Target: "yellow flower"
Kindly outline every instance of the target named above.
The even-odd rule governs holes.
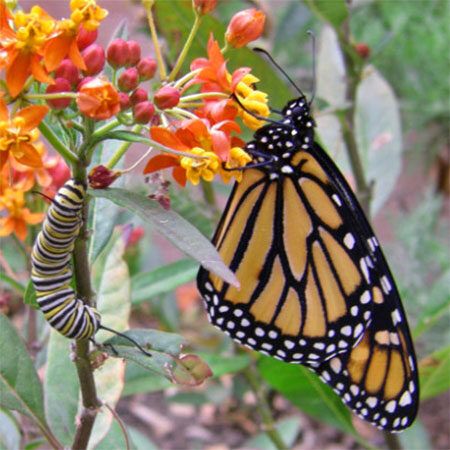
[[[226,169],[235,169],[240,168],[245,166],[252,161],[252,157],[240,147],[233,147],[230,151],[228,160],[226,161],[225,166]],[[220,173],[223,180],[226,184],[233,177],[239,182],[241,181],[243,172],[242,170],[224,170],[224,168],[221,168]]]
[[[187,178],[191,183],[195,185],[199,184],[201,177],[206,181],[212,181],[215,175],[220,170],[220,161],[218,156],[214,153],[203,149],[199,147],[194,147],[189,151],[194,155],[201,156],[205,159],[195,159],[187,157],[182,157],[180,161],[181,167],[185,169]]]
[[[252,85],[253,85],[260,80],[252,74],[246,74],[237,85],[235,92],[244,108],[259,116],[265,117],[269,116],[270,112],[268,105],[268,98],[267,94],[261,91],[253,89]],[[254,130],[260,128],[264,123],[263,121],[257,119],[239,107],[239,115],[243,120],[244,124],[248,127]]]
[[[4,193],[0,198],[0,210],[6,210],[7,212],[5,216],[0,218],[0,237],[4,237],[9,235],[15,233],[19,239],[23,241],[26,237],[27,233],[27,225],[34,225],[41,222],[44,216],[44,213],[32,213],[29,209],[25,207],[24,192],[19,190],[15,190],[7,188]]]
[[[70,8],[72,12],[70,18],[76,25],[82,24],[84,28],[88,31],[92,31],[96,30],[99,26],[101,21],[108,15],[108,11],[102,8],[96,4],[95,0],[71,0],[70,4]]]

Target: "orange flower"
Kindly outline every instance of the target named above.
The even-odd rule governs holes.
[[[231,136],[231,132],[240,132],[240,128],[235,122],[228,120],[220,122],[211,126],[207,119],[198,119],[183,121],[175,132],[162,127],[151,127],[151,138],[163,145],[179,151],[188,152],[203,158],[197,159],[169,154],[157,155],[149,160],[144,170],[145,174],[168,168],[173,167],[173,176],[180,185],[184,186],[187,179],[197,185],[201,178],[211,182],[216,173],[220,171],[222,164],[228,161],[231,146],[235,139]]]
[[[42,160],[40,155],[34,144],[39,136],[39,132],[36,128],[50,109],[46,106],[30,106],[23,109],[18,112],[11,117],[9,117],[8,111],[3,102],[0,102],[0,170],[4,165],[10,156],[20,163],[29,166],[36,168],[42,167]]]
[[[32,213],[29,209],[25,207],[24,192],[19,190],[6,189],[4,193],[0,198],[0,210],[6,210],[6,215],[0,218],[0,237],[10,236],[14,232],[22,242],[26,237],[27,233],[27,225],[34,225],[43,221],[44,213]]]
[[[96,78],[81,86],[76,102],[81,113],[95,120],[104,120],[109,118],[116,114],[120,111],[120,101],[118,93],[110,82],[101,78]]]
[[[265,14],[261,11],[253,8],[241,11],[234,15],[229,24],[225,36],[228,43],[235,48],[239,48],[259,38],[263,33],[265,21]]]
[[[67,167],[60,155],[49,156],[42,142],[36,142],[35,147],[41,157],[43,163],[42,167],[36,168],[24,165],[12,159],[9,160],[9,164],[5,164],[3,168],[2,175],[3,178],[10,181],[10,186],[17,190],[28,191],[36,184],[46,189],[50,188],[54,181],[53,179],[54,171],[57,169],[60,173],[64,171],[64,167],[61,167],[61,162]]]
[[[47,39],[53,35],[56,24],[55,20],[39,6],[33,6],[29,13],[19,11],[12,15],[9,13],[4,0],[0,0],[0,15],[2,18],[0,21],[0,55],[5,62],[2,67],[6,67],[6,82],[9,92],[12,97],[16,97],[21,91],[28,77],[31,75],[39,81],[46,83],[54,82],[40,63],[42,58],[42,52]],[[15,31],[11,28],[8,18],[14,25]]]
[[[56,36],[48,41],[44,49],[44,60],[45,66],[48,71],[52,71],[56,69],[64,58],[68,56],[77,67],[82,70],[86,70],[86,66],[79,50],[77,43],[77,37],[83,27],[86,31],[95,31],[98,27],[103,19],[108,15],[108,11],[98,6],[94,0],[71,0],[70,4],[71,12],[70,19],[64,19],[58,22],[56,28],[57,32]]]

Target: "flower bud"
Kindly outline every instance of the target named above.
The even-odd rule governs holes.
[[[153,104],[149,101],[144,101],[134,105],[133,110],[133,116],[136,123],[145,124],[149,123],[153,116],[155,112],[155,108]]]
[[[94,189],[103,189],[109,186],[121,175],[121,171],[117,171],[109,169],[102,165],[100,165],[93,168],[88,175],[89,185]]]
[[[133,66],[137,65],[140,60],[141,56],[141,47],[139,43],[135,41],[131,40],[127,41],[128,55],[127,67],[128,66]]]
[[[135,89],[139,83],[139,75],[137,70],[135,67],[131,67],[122,72],[118,80],[118,86],[121,91],[128,92]]]
[[[138,88],[131,94],[130,99],[132,105],[135,105],[141,102],[147,101],[148,99],[148,95],[146,90],[141,88]]]
[[[155,93],[154,97],[154,101],[158,108],[162,109],[166,109],[175,107],[179,103],[180,97],[180,92],[175,88],[171,86],[164,86]]]
[[[47,168],[48,173],[52,179],[51,187],[57,192],[61,186],[62,187],[70,177],[71,175],[70,169],[65,162],[63,158],[58,155],[57,162],[54,166]]]
[[[225,35],[226,40],[232,47],[239,48],[257,39],[262,35],[265,22],[265,15],[262,11],[255,9],[248,9],[239,12],[233,16],[227,28]]]
[[[126,41],[120,38],[116,38],[109,45],[107,49],[107,60],[110,66],[117,68],[124,67],[128,61],[129,55],[128,47]]]
[[[99,73],[103,69],[105,62],[105,54],[104,50],[99,44],[93,44],[88,47],[82,52],[82,56],[86,66],[85,74],[90,75],[94,75]]]
[[[139,75],[140,80],[143,81],[153,78],[157,68],[157,64],[155,60],[152,58],[148,57],[140,60],[138,64],[137,63],[137,68]]]
[[[55,73],[55,78],[62,78],[67,80],[72,86],[76,86],[80,80],[80,76],[78,68],[76,67],[70,59],[64,59],[56,70]]]
[[[80,51],[84,50],[86,48],[96,41],[98,35],[98,31],[96,30],[90,31],[86,30],[83,26],[81,26],[78,33],[76,41],[78,47]]]
[[[129,95],[123,92],[119,92],[119,98],[121,112],[131,107],[131,103]]]
[[[85,77],[81,79],[81,80],[77,86],[76,90],[79,91],[82,87],[84,85],[88,83],[94,79],[94,77]]]
[[[216,8],[218,0],[193,0],[193,6],[197,13],[201,15],[210,13],[211,12]]]
[[[68,80],[64,78],[56,78],[54,84],[48,86],[45,93],[49,94],[65,92],[71,92],[72,90],[71,86]],[[53,109],[63,109],[69,106],[71,99],[69,98],[63,98],[57,99],[47,100],[48,105]]]
[[[366,59],[370,56],[371,50],[369,46],[365,43],[358,43],[355,45],[355,49],[361,58]]]

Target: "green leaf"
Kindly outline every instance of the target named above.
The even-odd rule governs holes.
[[[302,411],[321,421],[336,427],[349,434],[356,435],[351,420],[351,414],[331,388],[320,381],[318,377],[306,368],[302,366],[284,363],[271,358],[263,357],[258,364],[262,376],[268,384],[278,391]]]
[[[152,223],[156,229],[187,255],[198,261],[207,269],[213,272],[230,284],[238,287],[239,284],[235,276],[230,270],[222,261],[216,249],[199,231],[177,214],[170,210],[166,210],[158,203],[151,200],[143,195],[130,192],[122,189],[112,188],[105,190],[96,190],[92,191],[92,196],[106,198],[123,207],[126,208],[143,219]]]
[[[305,2],[309,7],[313,13],[317,15],[320,19],[329,22],[335,29],[339,28],[342,24],[348,17],[348,8],[344,0],[305,0]]]
[[[0,406],[9,409],[16,410],[29,417],[42,429],[48,429],[45,419],[42,387],[32,361],[27,352],[24,343],[17,333],[15,329],[5,315],[0,313]]]
[[[19,425],[17,421],[13,415],[8,411],[0,409],[0,450],[19,450],[21,446],[21,434]]]
[[[97,306],[102,318],[102,324],[121,332],[127,328],[131,308],[130,295],[130,283],[128,267],[123,258],[125,248],[125,244],[122,234],[118,232],[113,237],[94,267],[97,293]],[[124,386],[125,370],[125,362],[116,358],[110,358],[103,364],[101,369],[95,373],[98,398],[113,408],[119,400]],[[108,410],[104,409],[101,414],[97,417],[89,444],[89,448],[93,448],[105,437],[113,422],[113,416]],[[95,338],[100,342],[107,336],[111,336],[109,332],[100,330]]]
[[[101,135],[98,141],[111,140],[115,140],[128,142],[135,143],[142,143],[149,144],[149,138],[141,134],[130,131],[124,130],[114,130]]]
[[[196,352],[208,365],[211,369],[213,373],[214,378],[230,373],[234,373],[239,372],[244,369],[250,364],[251,360],[250,356],[245,354],[241,355],[229,356],[214,354],[202,352]]]
[[[126,378],[125,387],[123,393],[123,397],[143,393],[150,393],[164,390],[172,385],[171,381],[161,376],[160,374],[152,373],[136,364],[127,364],[126,371]]]
[[[429,329],[433,327],[444,315],[448,314],[450,303],[450,296],[448,290],[448,286],[450,286],[450,270],[447,270],[436,279],[431,287],[427,286],[426,290],[427,298],[429,301],[420,315],[419,321],[413,331],[413,337],[416,338]]]
[[[55,330],[51,328],[47,354],[47,365],[44,382],[45,404],[46,416],[51,429],[64,446],[69,447],[73,440],[76,428],[76,416],[78,411],[79,399],[79,382],[75,365],[70,359],[70,349],[71,341],[63,336]]]
[[[128,429],[129,435],[131,439],[133,446],[136,450],[158,450],[158,447],[145,435],[137,429],[133,427],[129,426]]]
[[[422,423],[418,417],[416,419],[412,426],[400,433],[398,435],[402,448],[407,449],[432,449],[433,445],[431,441],[430,436]]]
[[[114,204],[107,200],[99,198],[92,198],[89,207],[89,229],[93,231],[89,244],[89,262],[93,264],[110,239],[119,217],[120,209]],[[94,153],[94,158],[93,165],[105,164],[115,152],[122,144],[119,140],[105,145],[99,145]],[[115,183],[119,188],[124,183],[123,177],[120,177]],[[120,169],[123,165],[123,159],[116,168]]]
[[[31,280],[27,283],[27,285],[25,289],[24,296],[23,300],[26,305],[30,306],[35,309],[39,309],[39,306],[37,302],[36,293],[34,286]]]
[[[389,84],[373,66],[365,69],[361,82],[358,86],[355,109],[355,131],[357,143],[365,170],[367,182],[373,184],[372,193],[371,212],[374,216],[387,200],[394,188],[402,167],[402,141],[401,122],[398,102]]]
[[[420,391],[420,395],[421,401],[434,397],[446,391],[450,388],[450,379],[449,375],[450,371],[450,346],[447,346],[434,352],[430,355],[420,361],[419,365],[420,381],[421,390]]]
[[[7,284],[12,288],[18,293],[22,295],[23,295],[25,291],[25,287],[20,283],[14,279],[2,272],[0,272],[0,281],[1,281]]]
[[[275,424],[275,428],[278,432],[284,443],[287,448],[292,448],[300,431],[301,422],[299,417],[291,417],[279,421]],[[244,448],[249,448],[257,450],[277,450],[277,449],[266,433],[262,432],[248,440],[243,445]]]
[[[153,298],[165,294],[174,290],[179,286],[191,281],[194,279],[198,271],[198,265],[194,261],[184,259],[158,268],[148,272],[136,274],[131,280],[132,304],[136,305]]]

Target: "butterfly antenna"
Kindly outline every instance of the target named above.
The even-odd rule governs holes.
[[[304,93],[301,90],[297,85],[281,66],[277,63],[270,53],[264,49],[257,47],[256,47],[252,49],[252,50],[259,53],[263,53],[270,61],[283,75],[297,91],[298,92],[304,97],[305,97]]]
[[[251,111],[244,106],[235,93],[234,93],[229,97],[231,98],[238,103],[239,106],[247,113],[253,117],[259,120],[274,124],[279,126],[282,127],[295,128],[291,125],[287,125],[283,123],[257,114]]]
[[[312,96],[310,102],[309,100],[309,105],[311,105],[315,97],[316,93],[316,82],[317,78],[316,73],[316,38],[314,33],[312,30],[308,30],[307,33],[311,38],[312,47],[313,65],[313,70],[312,91]]]
[[[147,356],[152,357],[152,354],[146,351],[140,344],[130,337],[122,333],[110,328],[100,324],[99,328],[108,331],[121,337],[131,342],[143,353]]]

